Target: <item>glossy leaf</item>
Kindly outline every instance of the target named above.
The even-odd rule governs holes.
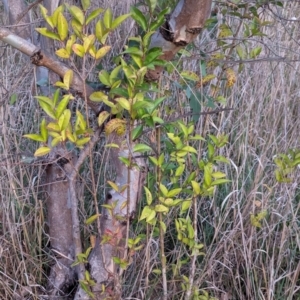
[[[147,29],[147,21],[144,15],[139,9],[135,7],[131,7],[131,17],[141,26],[144,31],[148,30]]]
[[[81,4],[83,8],[84,11],[87,11],[90,7],[90,0],[81,0]]]

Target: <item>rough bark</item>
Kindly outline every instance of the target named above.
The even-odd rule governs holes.
[[[69,293],[74,286],[76,277],[75,276],[75,269],[70,267],[75,259],[75,252],[72,233],[73,221],[72,223],[71,204],[72,206],[69,196],[69,184],[68,177],[71,173],[76,159],[71,153],[66,154],[64,149],[56,149],[51,158],[53,162],[48,165],[46,169],[46,199],[47,215],[48,229],[52,253],[56,258],[54,263],[51,267],[47,288],[49,295],[55,299],[60,299],[59,296],[63,296]]]

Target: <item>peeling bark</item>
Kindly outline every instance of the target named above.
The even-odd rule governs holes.
[[[75,269],[70,267],[75,259],[75,253],[72,232],[72,224],[71,205],[69,197],[69,184],[67,175],[71,173],[72,167],[75,162],[75,158],[70,152],[66,157],[64,149],[57,149],[52,154],[54,163],[48,165],[46,169],[46,197],[48,230],[50,238],[50,243],[52,251],[56,259],[54,264],[51,268],[48,283],[48,288],[49,295],[56,299],[69,293],[74,286],[76,278],[75,275]]]
[[[209,17],[213,0],[180,0],[171,14],[166,17],[166,21],[156,33],[152,35],[150,47],[158,47],[162,48],[163,54],[161,58],[168,61],[174,58],[174,57],[178,51],[193,41],[197,37],[204,27],[206,19]],[[148,71],[147,76],[148,80],[157,80],[164,68],[159,66],[152,70]]]

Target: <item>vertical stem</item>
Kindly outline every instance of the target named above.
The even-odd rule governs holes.
[[[163,300],[167,300],[167,290],[168,292],[167,286],[166,265],[166,260],[164,246],[164,232],[162,227],[161,224],[163,222],[162,213],[158,213],[159,221],[160,222],[159,227],[160,247],[160,255],[162,267],[163,290]],[[161,150],[161,131],[160,127],[156,127],[156,132],[157,152],[158,157],[160,156]],[[157,178],[157,184],[159,185],[161,181],[161,167],[157,166],[156,170]]]

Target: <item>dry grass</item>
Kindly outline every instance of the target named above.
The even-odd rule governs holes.
[[[229,134],[230,142],[223,152],[232,161],[224,170],[232,182],[219,190],[212,199],[202,199],[199,208],[199,226],[206,254],[199,263],[195,280],[198,286],[221,300],[296,300],[300,299],[300,252],[299,173],[295,174],[293,184],[283,185],[275,182],[273,157],[289,148],[299,147],[300,116],[299,89],[299,35],[297,30],[298,22],[282,21],[266,10],[265,18],[273,21],[273,25],[265,29],[266,37],[251,41],[253,46],[263,43],[262,57],[274,56],[286,57],[285,61],[274,60],[245,63],[232,90],[224,89],[228,104],[233,110],[208,118],[205,126],[201,121],[198,129]],[[33,78],[34,70],[29,61],[10,48],[1,48],[0,87],[0,274],[0,299],[42,299],[43,287],[47,279],[47,269],[52,258],[47,248],[48,240],[43,200],[41,191],[43,166],[34,166],[21,163],[21,156],[33,153],[36,145],[22,138],[22,134],[34,131],[39,120],[39,111],[33,98],[35,87]],[[124,293],[127,299],[160,299],[161,285],[159,276],[150,275],[150,286],[145,290],[144,272],[145,268],[144,252],[142,251],[136,255],[125,280]],[[174,263],[178,262],[185,252],[173,238],[175,230],[167,236],[169,244],[173,247],[167,257]],[[83,184],[87,187],[96,183],[100,198],[104,194],[104,177],[96,177],[97,182],[90,182],[88,163],[82,173]],[[184,105],[187,101],[182,92],[175,89],[168,76],[164,76],[163,84],[175,92],[172,104]],[[257,213],[265,208],[269,214],[262,224],[262,229],[257,229],[250,224],[250,213]],[[300,17],[300,5],[296,2],[285,4],[285,9],[281,12],[284,18]],[[157,239],[153,238],[149,246],[151,250],[151,264],[153,268],[159,267],[159,248]],[[123,40],[129,32],[123,29],[116,33],[116,39],[112,39],[114,46],[112,54],[117,55],[123,47]],[[104,159],[103,147],[95,150],[94,163],[106,173],[108,167]],[[82,217],[91,216],[92,210],[89,201],[91,195],[86,188],[84,202],[82,197],[81,207]],[[170,299],[179,299],[180,283],[177,276],[170,279]],[[215,48],[215,41],[205,32],[199,42],[209,52]],[[184,68],[200,73],[198,60],[183,60]],[[115,1],[114,14],[127,13],[129,5]],[[9,104],[12,94],[17,94],[16,104]],[[85,236],[89,235],[90,229],[85,227]],[[132,27],[131,20],[126,25]],[[112,4],[104,3],[104,7]],[[171,218],[168,222],[172,226]]]

